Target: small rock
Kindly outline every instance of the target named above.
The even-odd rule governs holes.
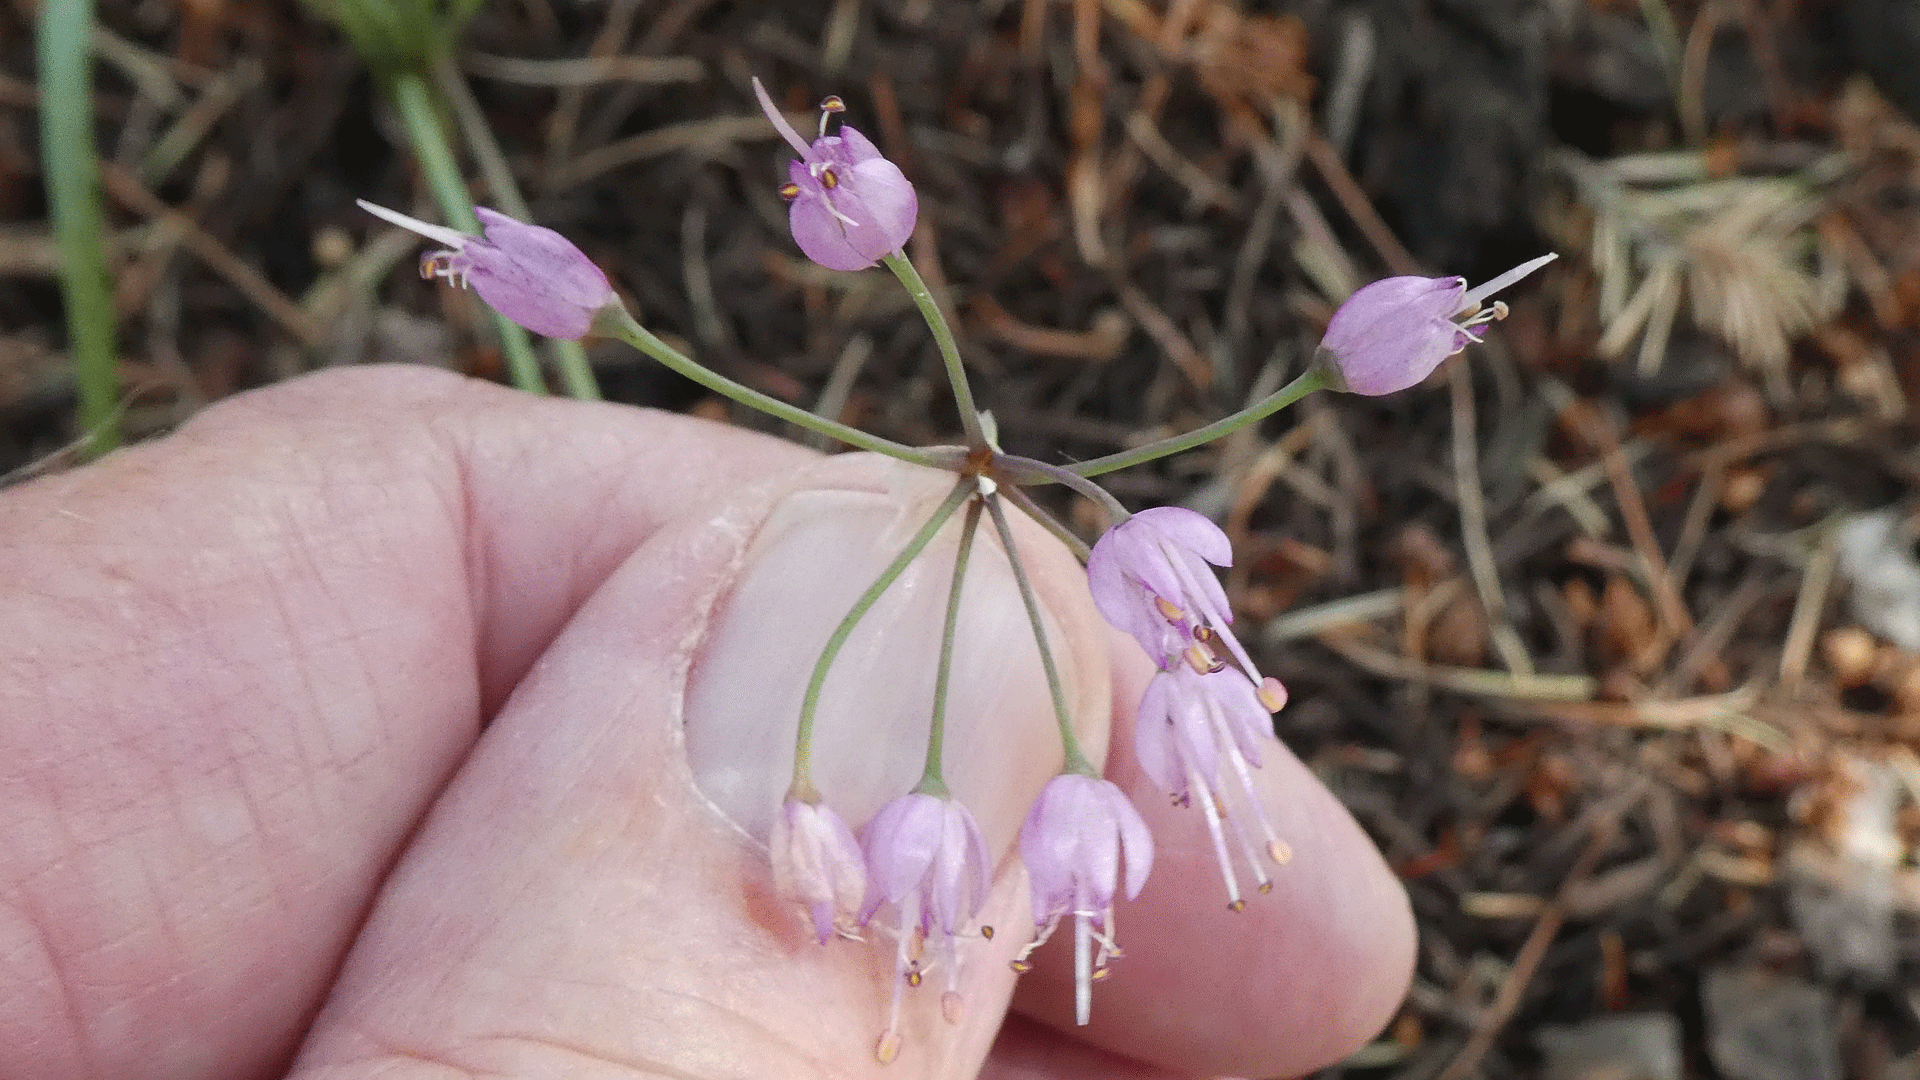
[[[1855,616],[1863,626],[1906,651],[1920,651],[1920,562],[1914,558],[1914,538],[1904,526],[1902,513],[1891,507],[1852,516],[1838,527],[1836,538],[1838,573],[1852,585],[1851,607]]]
[[[1840,1080],[1842,1073],[1835,1023],[1835,1002],[1825,988],[1755,969],[1721,968],[1708,971],[1701,987],[1709,1057],[1725,1080]]]
[[[1682,1080],[1682,1031],[1678,1019],[1666,1013],[1640,1013],[1605,1016],[1572,1025],[1542,1027],[1535,1040],[1545,1060],[1544,1080]]]

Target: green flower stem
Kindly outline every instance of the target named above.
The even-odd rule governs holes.
[[[433,67],[440,92],[449,105],[488,192],[489,201],[504,214],[531,223],[532,210],[521,193],[505,157],[465,79],[450,57],[442,56]],[[576,341],[551,339],[545,344],[567,395],[578,400],[603,400],[582,344]]]
[[[393,100],[401,115],[416,159],[448,225],[467,233],[478,235],[483,231],[473,210],[472,196],[460,172],[435,111],[429,87],[421,75],[408,72],[397,77],[390,84]],[[526,330],[490,310],[501,340],[512,383],[523,391],[539,394],[548,392]]]
[[[1227,435],[1259,421],[1296,402],[1310,393],[1328,386],[1326,375],[1318,366],[1314,366],[1270,396],[1253,406],[1183,435],[1161,440],[1130,450],[1068,465],[1067,470],[1084,478],[1119,470],[1191,449]]]
[[[594,330],[623,340],[680,374],[728,398],[809,430],[838,440],[852,446],[916,464],[949,471],[958,471],[964,461],[964,452],[954,448],[915,449],[821,417],[721,376],[676,350],[640,325],[623,307],[604,310]]]
[[[1073,730],[1059,674],[1049,647],[1037,598],[1017,551],[1012,533],[997,497],[988,497],[986,501],[1029,616],[1051,696],[1064,752],[1063,771],[1098,777],[1101,773],[1086,757]]]
[[[789,790],[789,797],[805,802],[818,802],[819,796],[811,781],[810,766],[811,739],[821,691],[828,671],[856,625],[884,592],[922,551],[964,501],[978,490],[976,480],[963,477],[903,550],[862,595],[830,636],[814,668],[803,699],[797,733],[793,780]]]
[[[992,473],[1021,485],[1058,482],[1093,501],[1102,508],[1109,520],[1109,527],[1123,522],[1131,516],[1130,512],[1103,488],[1071,470],[1029,458],[1012,455],[996,454],[992,462]]]
[[[946,705],[950,683],[951,663],[961,602],[963,581],[980,518],[981,503],[976,500],[969,502],[957,550],[936,674],[929,739],[923,776],[914,791],[945,798],[949,796],[942,770]]]
[[[1019,507],[1050,533],[1068,547],[1080,562],[1084,564],[1090,556],[1090,550],[1087,544],[1036,502],[1026,492],[1016,485],[1009,484],[1001,487],[998,492]]]
[[[105,250],[100,174],[92,123],[90,39],[94,24],[93,0],[41,0],[38,23],[41,136],[50,217],[61,260],[61,286],[79,400],[77,418],[86,457],[97,457],[118,445],[120,381],[116,340],[116,325]]]
[[[884,257],[883,261],[901,282],[915,302],[932,333],[943,360],[968,443],[976,448],[989,446],[989,442],[984,433],[956,341],[946,320],[927,285],[902,251]]]

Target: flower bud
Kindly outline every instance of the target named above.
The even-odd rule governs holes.
[[[850,935],[867,889],[864,856],[849,827],[839,815],[823,804],[788,797],[774,823],[769,845],[777,895],[806,909],[821,945],[837,932]]]

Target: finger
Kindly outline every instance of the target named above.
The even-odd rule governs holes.
[[[530,672],[437,805],[382,897],[298,1063],[301,1078],[428,1075],[971,1076],[986,1052],[1012,984],[1009,963],[1029,918],[1024,879],[1010,853],[1019,815],[1060,761],[1048,697],[1017,594],[991,540],[983,538],[965,586],[964,636],[956,648],[947,782],[976,813],[1000,868],[983,920],[1009,932],[960,942],[960,968],[937,968],[903,994],[899,1059],[883,1069],[873,1051],[888,1021],[896,945],[875,918],[866,941],[815,942],[805,920],[775,897],[760,831],[785,782],[800,688],[788,668],[811,661],[848,606],[943,496],[952,480],[873,458],[831,458],[779,490],[757,490],[654,534],[594,595]],[[863,803],[905,791],[918,772],[952,545],[936,546],[858,626],[824,695],[813,769],[822,789],[857,824]],[[1106,643],[1073,559],[1028,524],[1021,539],[1049,614],[1071,708],[1104,720],[1107,709]],[[948,978],[963,1002],[955,1023],[942,1014]]]
[[[1272,892],[1249,896],[1244,911],[1229,911],[1218,862],[1199,806],[1176,807],[1142,775],[1132,753],[1131,712],[1152,669],[1130,641],[1117,641],[1114,748],[1106,772],[1138,805],[1157,839],[1154,872],[1138,899],[1118,909],[1119,942],[1126,952],[1097,990],[1091,1025],[1075,1030],[1065,994],[1072,967],[1067,955],[1042,950],[1036,970],[1023,978],[1015,1004],[1019,1010],[1121,1055],[1202,1075],[1301,1075],[1338,1061],[1380,1030],[1397,1009],[1411,978],[1416,936],[1405,892],[1351,815],[1300,761],[1275,740],[1263,747],[1264,766],[1253,773],[1270,819],[1293,852],[1288,864],[1273,870]]]
[[[1008,1017],[977,1080],[1181,1080],[1195,1074],[1171,1071],[1100,1050],[1076,1038],[1063,1036],[1062,1031],[1015,1014]]]
[[[574,608],[659,523],[748,480],[805,462],[810,455],[766,438],[638,410],[537,400],[424,369],[367,369],[301,380],[214,406],[178,435],[0,495],[0,625],[17,630],[0,638],[0,1076],[257,1077],[282,1068],[399,845],[476,736],[483,719]]]

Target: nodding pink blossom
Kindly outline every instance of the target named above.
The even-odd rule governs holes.
[[[1121,955],[1114,938],[1113,901],[1122,886],[1121,871],[1124,854],[1124,894],[1129,900],[1137,896],[1153,866],[1154,844],[1144,820],[1119,788],[1105,779],[1070,772],[1057,775],[1043,789],[1026,817],[1020,832],[1020,855],[1029,875],[1037,936],[1013,964],[1016,971],[1028,971],[1027,956],[1053,933],[1062,918],[1072,916],[1075,930],[1075,1002],[1077,1023],[1085,1025],[1090,1017],[1092,982],[1106,976],[1108,961]]]
[[[1285,703],[1285,692],[1276,679],[1259,688],[1237,671],[1202,674],[1186,664],[1158,673],[1150,682],[1139,705],[1135,731],[1135,753],[1145,775],[1182,805],[1198,802],[1204,814],[1229,897],[1229,907],[1236,912],[1244,907],[1226,836],[1229,832],[1263,893],[1271,889],[1271,880],[1261,859],[1262,852],[1277,865],[1287,863],[1291,854],[1270,823],[1250,772],[1261,765],[1261,743],[1272,731],[1270,713]],[[1231,803],[1223,797],[1223,766],[1236,793]],[[1264,846],[1256,848],[1254,829]]]
[[[851,830],[838,814],[823,804],[788,797],[773,824],[770,846],[776,894],[803,907],[809,914],[819,942],[824,945],[831,935],[852,936],[867,887],[864,856]]]
[[[1506,304],[1497,301],[1483,309],[1483,299],[1514,284],[1557,257],[1551,253],[1523,264],[1470,291],[1464,278],[1401,276],[1375,281],[1356,291],[1334,312],[1315,357],[1331,388],[1369,396],[1389,394],[1418,384],[1448,357],[1481,340],[1479,328],[1506,316]]]
[[[917,195],[902,171],[856,129],[843,123],[835,136],[825,134],[828,117],[846,108],[837,96],[823,101],[819,135],[808,145],[777,108],[757,78],[753,80],[754,91],[769,120],[801,157],[789,165],[790,180],[780,190],[790,204],[790,227],[795,241],[808,258],[833,270],[854,271],[871,267],[884,257],[899,251],[913,232],[917,216]]]
[[[1178,507],[1156,507],[1140,511],[1107,531],[1095,544],[1087,561],[1089,587],[1096,606],[1109,623],[1133,636],[1163,670],[1184,662],[1212,671],[1228,661],[1219,656],[1215,644],[1223,642],[1232,660],[1257,681],[1254,664],[1228,628],[1233,618],[1225,593],[1208,564],[1225,567],[1233,560],[1228,536],[1202,514]]]
[[[485,207],[473,207],[484,229],[479,237],[427,223],[362,200],[357,205],[383,219],[441,243],[448,248],[423,254],[420,266],[422,277],[443,277],[460,287],[471,287],[482,300],[506,318],[537,334],[574,341],[587,335],[600,311],[619,302],[604,273],[573,244],[554,230],[523,223]]]
[[[959,957],[955,939],[977,915],[988,895],[991,861],[986,843],[971,813],[954,799],[916,792],[889,801],[868,823],[862,833],[866,856],[868,892],[858,920],[865,926],[882,904],[892,904],[898,916],[895,981],[888,1025],[877,1050],[883,1062],[897,1052],[902,989],[920,986],[929,967],[924,951],[930,942],[946,972],[946,988],[941,1000],[942,1014],[951,1022],[959,1021]]]

